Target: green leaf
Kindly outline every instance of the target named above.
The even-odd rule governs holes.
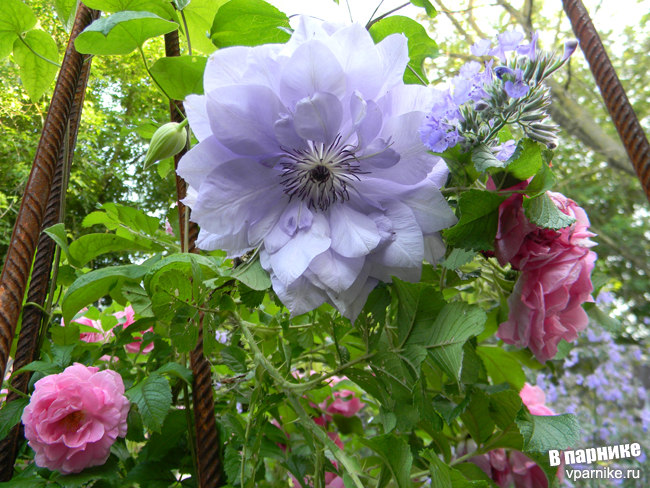
[[[58,71],[58,67],[47,60],[58,63],[59,57],[57,45],[51,35],[41,30],[31,30],[23,37],[15,40],[13,48],[14,59],[20,68],[21,81],[33,102],[37,102],[52,83]]]
[[[170,324],[170,339],[172,343],[180,353],[190,352],[196,345],[198,338],[199,327],[192,319],[196,313],[194,308],[188,305],[181,305],[175,312]]]
[[[260,0],[231,0],[220,7],[215,17],[210,31],[211,39],[214,45],[220,48],[232,46],[255,46],[270,43],[286,43],[290,37],[286,29],[290,29],[289,19],[285,14],[267,2]]]
[[[75,41],[75,47],[80,53],[98,55],[119,55],[128,54],[141,47],[146,40],[172,32],[178,28],[178,24],[166,20],[150,12],[122,11],[107,17],[103,17],[95,21],[80,34]]]
[[[154,315],[152,309],[152,302],[144,289],[140,285],[133,283],[127,283],[122,284],[122,293],[132,306],[133,310],[139,315],[143,317],[153,317]]]
[[[518,142],[515,152],[507,162],[506,170],[509,175],[521,181],[526,180],[537,173],[543,167],[542,151],[542,147],[539,143],[528,138],[524,138]]]
[[[126,392],[128,399],[137,405],[142,417],[145,426],[149,429],[155,432],[160,432],[163,423],[171,406],[172,400],[171,389],[167,380],[158,373],[152,373],[150,376]]]
[[[155,371],[159,374],[166,374],[177,377],[182,380],[186,383],[191,386],[192,382],[192,372],[187,367],[175,362],[171,362],[166,364],[162,367]]]
[[[79,325],[73,322],[69,322],[64,326],[52,325],[50,329],[52,340],[54,344],[62,346],[75,345],[80,341],[80,332]]]
[[[32,10],[20,0],[4,0],[0,12],[0,59],[9,55],[12,51],[16,37],[33,28],[36,24],[37,20]]]
[[[454,270],[472,261],[479,252],[473,251],[468,251],[464,249],[459,248],[455,248],[447,258],[440,264],[447,269]]]
[[[48,485],[49,482],[39,477],[35,477],[23,478],[14,477],[11,481],[5,482],[0,483],[0,488],[42,488]]]
[[[94,480],[103,479],[112,481],[116,481],[119,477],[119,468],[117,460],[113,455],[103,465],[86,468],[82,472],[75,474],[65,475],[57,477],[57,483],[64,488],[80,488],[84,486],[89,486],[88,483]]]
[[[57,16],[62,24],[66,32],[70,33],[72,29],[74,22],[78,5],[80,0],[55,0],[55,8]]]
[[[490,403],[487,395],[481,389],[474,388],[471,400],[464,412],[460,416],[463,423],[476,443],[481,446],[492,434],[495,428],[495,424],[490,415],[489,407]]]
[[[476,351],[483,361],[489,377],[492,379],[494,385],[506,382],[513,388],[519,392],[523,387],[525,382],[525,374],[518,360],[508,352],[499,347],[489,346],[478,346]]]
[[[573,224],[576,220],[575,218],[565,214],[559,209],[547,193],[532,198],[524,198],[523,206],[526,216],[533,223],[541,227],[556,230],[568,227]]]
[[[67,234],[63,223],[60,223],[43,230],[43,232],[50,236],[54,241],[61,249],[68,258],[68,262],[72,263],[75,259],[70,256],[69,249],[67,238]]]
[[[145,440],[144,433],[144,428],[142,418],[135,405],[132,404],[127,418],[127,432],[126,439],[132,441],[137,442],[141,442]]]
[[[271,281],[268,272],[263,269],[259,260],[259,258],[257,258],[244,264],[233,271],[230,276],[243,283],[253,290],[266,290],[271,287]]]
[[[150,251],[151,249],[126,238],[114,234],[100,233],[95,234],[87,234],[80,237],[69,245],[69,254],[73,260],[72,265],[77,268],[81,268],[90,261],[103,254],[130,251]]]
[[[192,274],[192,263],[199,265],[206,280],[220,275],[221,271],[216,262],[212,259],[208,257],[189,253],[179,253],[164,258],[151,267],[144,278],[144,286],[151,297],[157,288],[157,282],[163,274],[171,270],[182,272],[189,278]]]
[[[431,486],[437,488],[452,488],[452,485],[450,472],[451,468],[440,460],[435,452],[430,449],[419,452],[421,457],[430,462]]]
[[[428,34],[425,28],[415,20],[402,16],[389,16],[375,23],[371,26],[369,31],[375,43],[378,43],[385,38],[390,35],[398,33],[404,34],[408,39],[409,58],[409,63],[404,75],[404,82],[408,84],[422,84],[418,77],[425,81],[428,81],[424,70],[424,61],[428,58],[436,58],[439,53],[438,45]],[[411,70],[417,73],[417,77]]]
[[[207,57],[197,56],[177,56],[175,57],[167,57],[158,59],[150,69],[152,75],[156,81],[171,98],[177,100],[184,100],[188,94],[203,94],[203,76],[207,61]]]
[[[248,367],[246,363],[246,355],[242,349],[236,346],[228,346],[220,351],[223,362],[234,372],[239,374],[243,374],[248,372]]]
[[[516,420],[517,425],[524,439],[524,449],[526,452],[539,453],[547,453],[550,449],[563,450],[572,448],[580,439],[580,427],[576,416],[571,414],[566,414],[551,416],[541,416],[531,415],[527,410],[523,410],[519,414]]]
[[[478,335],[483,329],[487,317],[485,313],[480,307],[462,302],[453,302],[443,307],[429,331],[429,336],[425,346],[429,351],[430,355],[437,365],[443,369],[448,376],[456,381],[460,381],[461,368],[463,359],[463,345],[471,337]]]
[[[157,461],[147,461],[143,462],[138,462],[132,470],[127,475],[125,481],[128,483],[138,483],[138,486],[149,488],[168,488],[177,482],[176,478],[171,471],[173,467],[169,462]]]
[[[555,185],[556,179],[554,174],[548,165],[544,163],[528,185],[525,190],[530,197],[537,196],[551,189]]]
[[[386,469],[389,471],[390,475],[398,488],[411,488],[413,485],[410,478],[410,474],[413,458],[408,444],[401,438],[390,434],[386,434],[368,439],[359,438],[360,442],[374,451],[382,460]]]
[[[33,361],[27,365],[12,374],[12,377],[24,372],[40,372],[44,374],[44,375],[48,375],[61,372],[61,368],[57,364],[41,361]],[[77,338],[75,342],[78,341],[79,336],[77,333]]]
[[[425,9],[427,15],[431,18],[433,18],[437,16],[437,11],[433,6],[429,0],[410,0],[410,3],[418,7],[421,7]]]
[[[523,405],[520,395],[515,390],[505,390],[494,393],[489,396],[489,407],[490,415],[496,424],[501,430],[505,430],[511,427]]]
[[[219,9],[227,0],[192,0],[190,4],[183,9],[191,43],[192,49],[205,54],[210,54],[216,50],[215,45],[211,42],[209,33],[216,14]]]
[[[77,279],[67,291],[62,302],[63,319],[67,323],[85,306],[119,289],[124,282],[129,281],[137,282],[147,273],[148,268],[136,265],[128,265],[126,266],[118,266],[105,268],[89,272]]]
[[[175,5],[178,10],[182,10],[186,7],[191,3],[191,0],[173,0],[174,5]]]
[[[413,284],[394,279],[393,287],[398,298],[398,311],[397,318],[400,343],[405,341],[405,345],[417,345],[424,346],[428,345],[431,335],[431,327],[439,313],[446,304],[441,293],[435,290],[432,285],[424,284]]]
[[[436,395],[432,400],[432,406],[434,409],[443,419],[449,425],[464,411],[471,400],[471,395],[469,392],[458,405],[457,404],[446,398],[441,395]]]
[[[10,402],[5,403],[0,411],[0,440],[3,440],[9,433],[14,426],[19,423],[24,409],[29,403],[29,398],[17,398]]]
[[[186,436],[188,431],[188,424],[187,413],[183,410],[172,409],[165,420],[160,433],[153,433],[146,447],[146,460],[158,460],[177,445],[182,437]]]
[[[498,226],[498,207],[506,198],[490,191],[470,190],[462,193],[459,201],[460,221],[453,227],[444,231],[444,235],[447,240],[447,244],[454,247],[479,251],[484,250],[492,250]]]
[[[83,2],[90,8],[113,13],[121,11],[146,11],[166,19],[170,19],[174,14],[173,8],[167,0],[88,0]]]
[[[451,471],[453,472],[460,473],[463,477],[465,482],[471,483],[465,485],[462,481],[455,478],[455,484],[452,484],[453,488],[470,488],[468,487],[477,488],[481,487],[490,488],[501,488],[496,483],[475,464],[470,462],[466,462],[455,466]]]
[[[507,163],[496,158],[491,150],[484,144],[482,143],[472,149],[471,156],[476,170],[481,173],[486,172],[493,168],[498,169],[503,169]]]

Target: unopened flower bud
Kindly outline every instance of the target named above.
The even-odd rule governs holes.
[[[562,62],[566,61],[575,51],[576,50],[578,45],[578,41],[574,39],[568,41],[566,41],[564,45],[564,53],[562,58]]]
[[[474,108],[477,112],[483,111],[484,110],[488,108],[488,104],[482,101],[478,101],[480,102],[475,103]]]
[[[510,75],[514,77],[515,75],[514,71],[511,69],[505,66],[501,66],[494,68],[494,72],[499,79],[502,79],[504,75]]]
[[[145,158],[144,165],[145,169],[155,162],[171,157],[179,153],[185,147],[187,139],[187,134],[184,127],[187,123],[182,123],[170,122],[157,129],[153,136]]]

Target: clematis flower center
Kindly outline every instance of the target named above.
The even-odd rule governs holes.
[[[337,201],[345,201],[349,199],[348,185],[355,180],[359,180],[358,174],[362,174],[358,161],[352,150],[353,146],[347,145],[341,142],[342,138],[339,134],[332,143],[328,145],[307,140],[307,149],[288,149],[282,148],[285,154],[282,164],[283,171],[281,183],[285,188],[283,192],[291,198],[299,198],[307,203],[308,208],[323,211]]]
[[[82,411],[76,411],[69,414],[61,420],[61,424],[69,431],[74,431],[78,430],[79,426],[85,417],[85,413]]]

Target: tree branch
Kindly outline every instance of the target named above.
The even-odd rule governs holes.
[[[467,32],[444,5],[441,0],[435,0],[436,3],[445,14],[454,26],[457,31],[463,36],[468,44],[472,45],[474,42],[471,35],[467,33]]]

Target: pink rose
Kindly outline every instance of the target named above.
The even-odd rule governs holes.
[[[129,353],[139,353],[141,347],[143,334],[147,332],[154,332],[153,327],[151,327],[143,332],[134,333],[134,342],[125,345],[125,350]],[[126,329],[135,322],[135,313],[131,305],[129,305],[123,311],[114,313],[114,316],[119,320],[126,317],[126,320],[123,324],[124,329]],[[153,350],[154,344],[150,342],[141,352],[141,354],[147,354]]]
[[[128,399],[124,395],[124,385],[120,375],[110,370],[99,371],[97,367],[87,367],[78,363],[67,368],[61,373],[48,376],[36,382],[34,392],[22,416],[22,421],[25,427],[25,436],[35,453],[35,461],[38,466],[58,471],[64,474],[77,473],[88,467],[104,464],[109,456],[111,447],[117,437],[124,437],[127,432],[127,417],[130,406]]]
[[[354,396],[354,392],[347,390],[340,390],[333,393],[334,401],[328,405],[329,399],[326,400],[318,406],[328,414],[339,414],[347,417],[351,417],[357,414],[357,412],[366,405]]]
[[[576,222],[567,228],[556,231],[537,227],[526,218],[522,205],[523,195],[515,194],[502,203],[499,209],[499,224],[495,245],[495,253],[502,266],[508,262],[521,273],[508,302],[510,310],[508,321],[500,325],[497,336],[505,342],[520,347],[529,347],[539,361],[543,363],[557,354],[557,345],[563,339],[569,342],[576,340],[579,332],[585,329],[589,320],[581,305],[591,299],[592,285],[590,275],[596,259],[596,254],[588,249],[595,244],[590,239],[594,234],[588,232],[589,223],[586,213],[576,203],[560,194],[548,192],[549,196],[562,212],[576,218]]]
[[[105,332],[102,327],[100,320],[93,320],[87,317],[83,316],[71,321],[73,322],[91,327],[97,330],[97,333],[87,332],[80,332],[80,340],[88,343],[105,342],[112,337],[111,331]],[[62,321],[61,325],[65,327],[65,322]],[[87,311],[87,308],[83,308],[82,312]]]
[[[528,409],[531,414],[541,416],[545,416],[556,415],[549,407],[545,406],[545,395],[541,388],[526,383],[519,393],[523,403]]]

